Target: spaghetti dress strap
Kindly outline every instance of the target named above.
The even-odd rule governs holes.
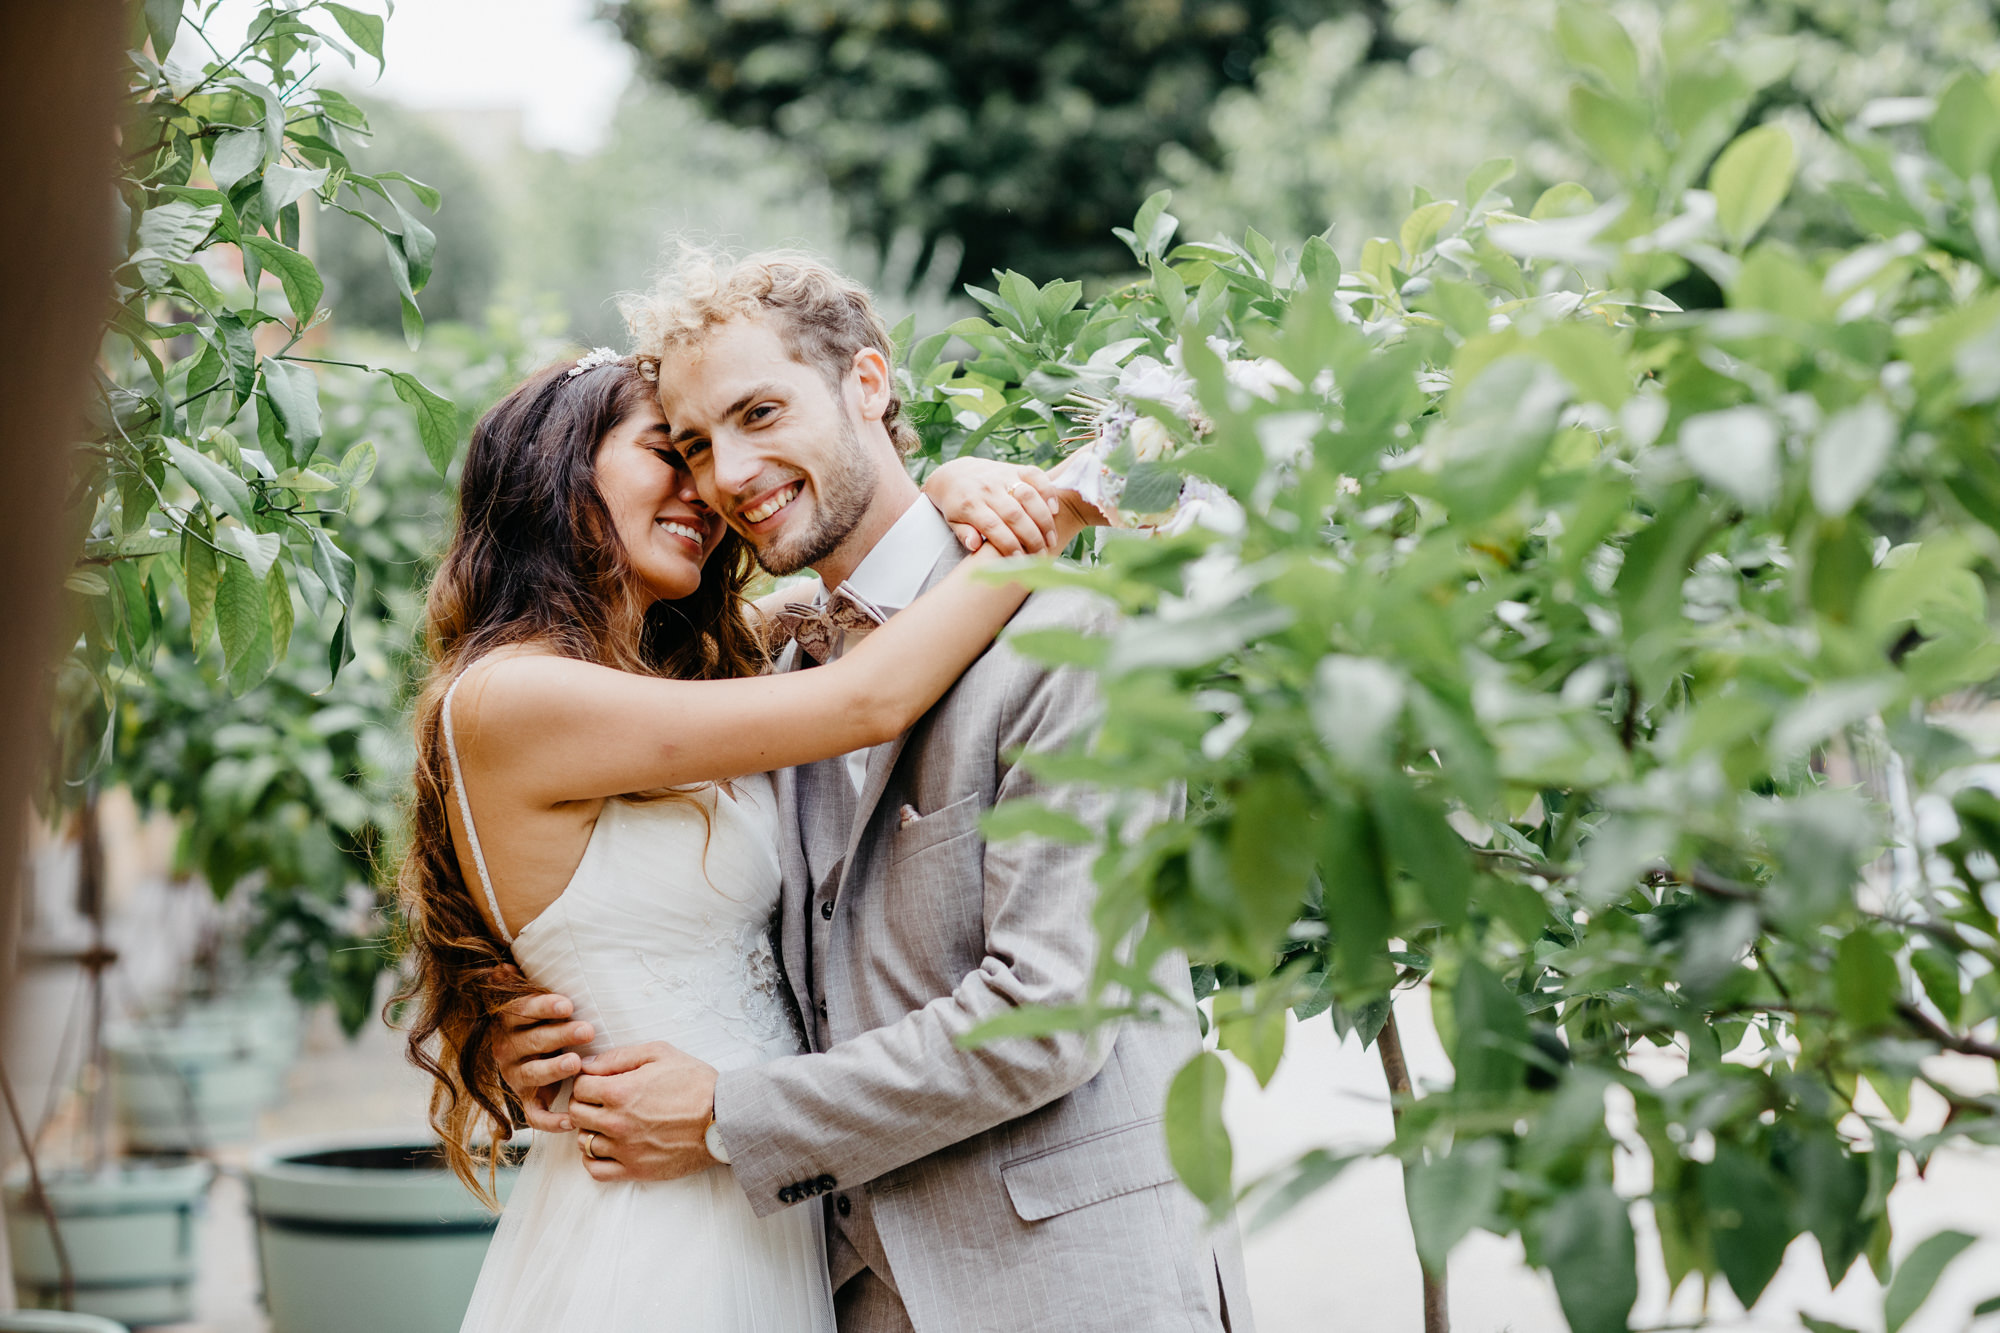
[[[515,938],[508,929],[484,859],[482,847],[475,827],[456,746],[452,714],[453,697],[465,674],[461,672],[448,689],[442,705],[442,724],[455,794],[475,866],[495,925],[505,942],[512,946]]]

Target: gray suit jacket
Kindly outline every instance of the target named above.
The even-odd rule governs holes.
[[[1010,1039],[962,1051],[957,1036],[1015,1006],[1083,1000],[1094,964],[1092,850],[1025,838],[990,847],[978,833],[979,816],[1001,799],[1028,795],[1092,820],[1102,801],[1088,790],[1052,787],[1006,758],[1018,748],[1056,749],[1086,730],[1095,712],[1095,686],[1086,674],[1033,664],[1001,643],[987,652],[905,738],[873,752],[858,803],[841,759],[779,773],[785,878],[778,946],[814,1052],[721,1074],[716,1117],[738,1181],[759,1214],[829,1194],[870,1231],[861,1253],[880,1255],[918,1333],[1251,1330],[1234,1224],[1213,1231],[1170,1167],[1160,1124],[1168,1082],[1199,1045],[1191,1017],[1125,1025],[1110,1035]],[[1108,613],[1076,593],[1034,595],[1015,618],[1014,629],[1102,627]],[[930,574],[934,584],[956,560],[948,554]]]

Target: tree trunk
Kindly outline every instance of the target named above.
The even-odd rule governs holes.
[[[1392,1003],[1389,1015],[1375,1041],[1392,1098],[1392,1114],[1395,1124],[1400,1128],[1404,1102],[1413,1092]],[[1434,1273],[1427,1267],[1423,1267],[1423,1300],[1425,1333],[1450,1333],[1446,1273],[1441,1270]]]
[[[11,185],[7,207],[0,210],[0,292],[6,292],[6,315],[0,326],[0,568],[0,620],[7,648],[0,655],[0,957],[11,967],[18,920],[18,890],[30,793],[40,779],[46,752],[49,668],[60,650],[61,581],[82,539],[64,505],[70,446],[84,435],[92,366],[110,299],[120,50],[133,7],[115,0],[66,0],[44,4],[10,3],[0,8],[0,83],[8,92],[12,121],[0,143],[0,177]]]

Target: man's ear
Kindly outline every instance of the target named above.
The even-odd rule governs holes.
[[[852,368],[852,382],[858,390],[858,407],[864,420],[879,422],[886,413],[893,390],[892,374],[888,360],[880,350],[872,347],[864,347],[855,353]]]

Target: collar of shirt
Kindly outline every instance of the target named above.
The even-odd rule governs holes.
[[[956,540],[944,518],[928,498],[921,494],[856,567],[844,586],[887,616],[899,612],[916,599],[938,559]]]
[[[871,604],[885,616],[893,616],[915,600],[939,558],[957,541],[949,526],[927,496],[920,495],[866,555],[843,586]],[[858,794],[865,784],[866,770],[871,750],[863,749],[845,755],[845,764],[852,786]],[[865,635],[851,632],[841,634],[831,653],[836,659]]]

